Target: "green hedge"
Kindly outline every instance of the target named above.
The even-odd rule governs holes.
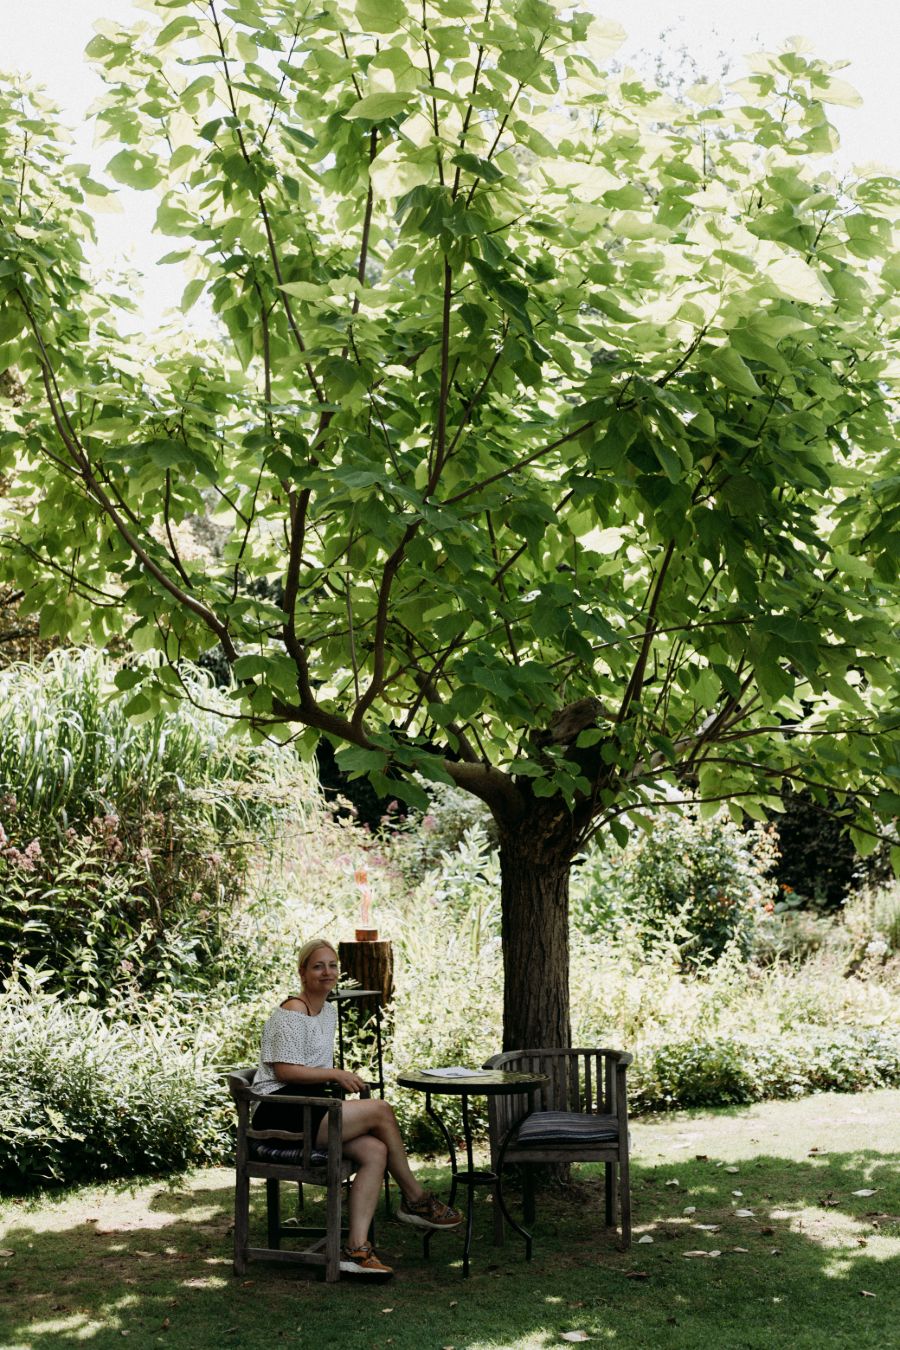
[[[640,1047],[630,1076],[629,1095],[632,1113],[680,1108],[706,1108],[802,1095],[818,1091],[852,1092],[900,1085],[900,1033],[880,1029],[850,1028],[827,1031],[811,1027],[773,1039],[754,1039],[725,1036],[676,1040]]]

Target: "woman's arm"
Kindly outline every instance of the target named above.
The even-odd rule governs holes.
[[[316,1084],[335,1083],[347,1092],[360,1092],[366,1087],[366,1081],[356,1073],[327,1066],[312,1067],[300,1064],[283,1062],[273,1062],[272,1071],[280,1082],[287,1084],[307,1085],[312,1086]]]

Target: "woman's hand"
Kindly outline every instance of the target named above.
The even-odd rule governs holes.
[[[366,1080],[354,1072],[335,1068],[332,1072],[332,1080],[346,1092],[355,1093],[363,1091],[367,1085]]]

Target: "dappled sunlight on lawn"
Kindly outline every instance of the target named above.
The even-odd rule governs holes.
[[[471,1280],[461,1280],[459,1235],[439,1235],[426,1262],[418,1236],[377,1214],[377,1244],[398,1273],[388,1287],[348,1282],[330,1288],[309,1272],[256,1262],[240,1280],[231,1275],[232,1173],[213,1169],[168,1182],[84,1188],[41,1201],[5,1201],[0,1211],[0,1273],[0,1345],[11,1350],[109,1349],[163,1343],[171,1350],[276,1350],[281,1344],[312,1350],[327,1325],[328,1341],[344,1350],[537,1350],[581,1340],[635,1350],[768,1350],[773,1347],[883,1350],[895,1334],[894,1302],[900,1258],[900,1091],[765,1105],[634,1122],[633,1153],[635,1243],[625,1254],[603,1225],[600,1168],[585,1168],[568,1189],[538,1191],[534,1260],[528,1264],[514,1236],[500,1249],[491,1245],[491,1206],[480,1196],[476,1209]],[[254,1231],[264,1232],[264,1193],[254,1189]],[[426,1165],[428,1184],[446,1188],[447,1173]],[[311,1217],[322,1209],[315,1192],[307,1191],[306,1210]],[[507,1186],[510,1204],[519,1209],[516,1175]],[[285,1188],[284,1214],[292,1204],[292,1188]]]

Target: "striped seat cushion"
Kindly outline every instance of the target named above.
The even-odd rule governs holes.
[[[614,1142],[618,1137],[619,1130],[617,1118],[610,1115],[598,1115],[556,1111],[539,1111],[531,1114],[519,1128],[515,1143],[517,1147],[570,1145],[587,1145]]]
[[[250,1140],[250,1153],[252,1157],[260,1161],[290,1165],[303,1165],[303,1150],[301,1145],[295,1147],[274,1145],[266,1141]],[[311,1154],[310,1165],[314,1167],[324,1166],[327,1161],[327,1152],[322,1150],[313,1150]]]

